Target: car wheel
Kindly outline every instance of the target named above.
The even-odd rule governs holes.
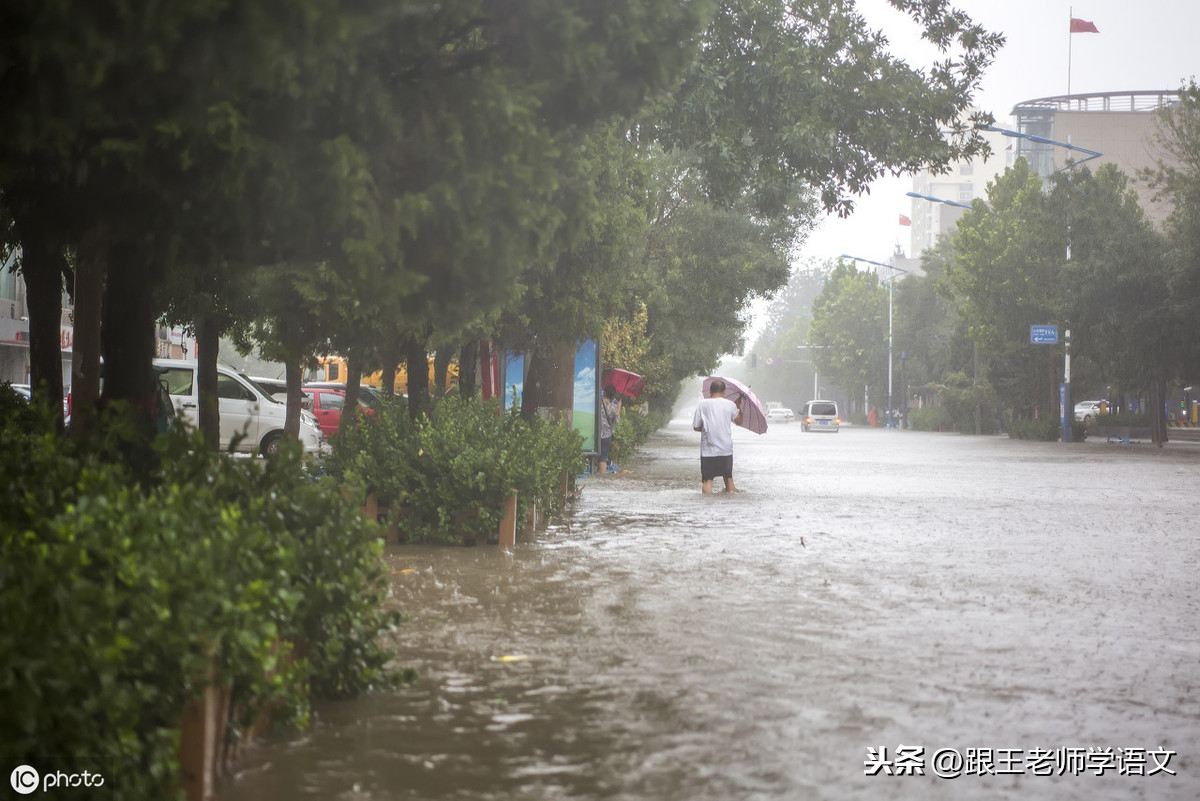
[[[268,434],[263,440],[260,447],[260,452],[263,457],[271,457],[277,453],[282,439],[282,432],[276,431]]]

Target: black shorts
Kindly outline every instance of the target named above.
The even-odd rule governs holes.
[[[611,451],[612,437],[602,438],[600,440],[599,461],[607,462]]]
[[[733,455],[724,455],[722,456],[701,456],[700,461],[701,465],[702,481],[708,481],[712,480],[717,477],[732,478],[733,474]]]

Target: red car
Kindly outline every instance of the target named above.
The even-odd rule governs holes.
[[[338,431],[345,401],[345,391],[331,388],[306,386],[301,390],[311,405],[311,411],[316,417],[322,431],[326,437],[330,437]],[[374,411],[360,397],[359,402],[360,413],[373,415]]]

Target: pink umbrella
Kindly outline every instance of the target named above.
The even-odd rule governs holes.
[[[755,433],[762,434],[766,432],[768,425],[766,412],[761,402],[748,387],[734,379],[718,376],[711,376],[704,379],[703,386],[703,397],[711,397],[710,387],[713,381],[719,379],[723,381],[726,386],[724,397],[737,404],[742,414],[741,426]]]
[[[645,380],[643,376],[623,369],[612,368],[605,372],[602,378],[601,387],[612,385],[617,393],[636,400],[644,387]]]

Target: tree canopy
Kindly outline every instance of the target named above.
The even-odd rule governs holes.
[[[26,278],[39,286],[39,342],[50,343],[50,313],[70,252],[103,271],[106,390],[114,396],[145,400],[153,320],[171,304],[178,316],[220,308],[226,325],[257,332],[273,351],[298,363],[306,349],[326,347],[386,365],[392,342],[407,341],[411,351],[506,330],[513,341],[591,335],[605,318],[632,319],[645,307],[646,336],[664,388],[742,348],[745,302],[782,287],[795,247],[823,208],[845,213],[874,176],[931,167],[979,150],[982,143],[964,116],[983,70],[1002,41],[939,0],[891,0],[945,56],[926,72],[891,55],[886,37],[869,26],[851,0],[694,0],[451,0],[433,5],[408,0],[199,2],[180,7],[103,0],[81,7],[16,0],[0,9],[0,131],[0,188],[24,249]],[[47,348],[35,358],[48,376],[58,356]]]
[[[885,409],[887,396],[888,296],[890,282],[883,285],[874,270],[859,271],[853,263],[840,262],[830,275],[822,293],[814,302],[810,341],[815,348],[814,359],[828,380],[842,387],[854,398],[865,387],[872,405]]]

